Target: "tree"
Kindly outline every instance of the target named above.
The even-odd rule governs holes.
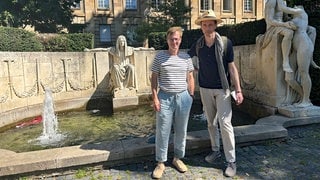
[[[145,21],[140,24],[136,29],[137,36],[137,40],[141,42],[147,39],[148,34],[152,32],[162,32],[167,31],[168,28],[172,26],[177,26],[186,27],[190,18],[190,15],[191,9],[187,4],[186,6],[185,1],[177,0],[168,0],[166,1],[162,1],[162,3],[157,7],[155,7],[151,5],[149,5],[150,8],[145,11],[145,17],[146,17]]]
[[[22,23],[18,23],[21,21],[17,20],[21,17],[21,11],[22,7],[18,0],[4,0],[0,1],[0,24],[1,26],[12,27],[21,27]]]
[[[73,17],[72,10],[71,8],[74,4],[79,2],[81,0],[1,0],[0,5],[0,25],[4,26],[17,27],[25,28],[28,25],[35,28],[36,31],[43,33],[56,33],[60,31],[65,28],[70,28]]]

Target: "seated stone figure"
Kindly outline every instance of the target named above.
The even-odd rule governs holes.
[[[285,17],[287,15],[297,15],[301,14],[301,10],[297,8],[286,7],[285,1],[281,0],[267,0],[265,6],[265,19],[267,27],[265,34],[258,36],[257,40],[258,45],[259,43],[261,50],[268,46],[271,40],[274,35],[279,35],[283,37],[281,41],[281,46],[283,65],[283,70],[290,73],[294,71],[291,69],[289,55],[291,51],[292,46],[292,42],[295,31],[297,29],[296,24],[292,21],[287,21]],[[314,45],[316,36],[316,28],[307,25],[307,33]],[[312,60],[313,67],[320,68]]]
[[[289,60],[289,55],[291,50],[293,34],[296,27],[291,21],[284,21],[284,13],[289,14],[293,14],[297,12],[297,10],[286,6],[284,1],[282,0],[267,0],[265,4],[265,19],[267,27],[266,32],[263,36],[259,39],[261,46],[262,49],[269,45],[270,42],[272,38],[275,34],[277,35],[281,35],[283,38],[281,42],[281,46],[283,65],[283,70],[286,72],[293,72],[292,68],[290,67]]]
[[[115,47],[111,47],[109,51],[110,55],[111,54],[110,58],[111,66],[110,72],[111,78],[111,84],[113,88],[114,92],[124,89],[134,89],[135,87],[135,71],[133,63],[133,47],[131,47],[127,46],[127,42],[125,36],[121,35],[120,34],[117,39]]]

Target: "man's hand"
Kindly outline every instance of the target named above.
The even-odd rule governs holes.
[[[154,99],[153,102],[153,107],[155,111],[159,112],[160,110],[160,106],[161,108],[160,103],[158,99]]]
[[[243,95],[241,91],[237,91],[235,95],[236,95],[236,105],[240,105],[242,103],[244,99]]]

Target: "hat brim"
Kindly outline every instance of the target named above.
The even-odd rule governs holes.
[[[223,22],[222,20],[217,18],[212,17],[208,17],[206,18],[201,18],[196,20],[195,23],[197,25],[201,25],[201,22],[204,21],[209,21],[210,20],[217,21],[217,24],[219,24]]]

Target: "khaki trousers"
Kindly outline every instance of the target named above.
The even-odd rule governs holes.
[[[232,116],[231,98],[229,90],[225,91],[222,89],[209,89],[200,87],[200,93],[204,111],[207,119],[208,126],[208,130],[210,137],[212,149],[214,151],[220,151],[220,134],[221,132],[221,137],[225,156],[227,162],[236,162],[235,147],[235,140],[233,127],[231,122]],[[220,128],[220,132],[219,131]]]

